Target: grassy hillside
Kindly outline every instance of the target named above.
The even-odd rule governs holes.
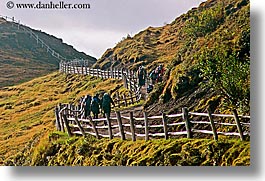
[[[93,94],[99,91],[108,91],[120,88],[123,83],[117,80],[104,80],[86,76],[74,75],[67,75],[58,73],[54,73],[47,76],[35,79],[17,86],[2,88],[0,94],[0,165],[73,165],[125,165],[129,166],[144,165],[220,165],[224,166],[231,165],[250,165],[250,141],[244,142],[220,137],[218,142],[208,139],[189,139],[151,140],[147,142],[143,140],[139,140],[135,142],[116,139],[110,141],[106,139],[97,140],[93,137],[89,136],[85,138],[81,137],[75,137],[69,138],[66,134],[55,131],[55,125],[54,106],[61,103],[77,102],[80,97],[86,94]],[[119,91],[125,91],[122,87]]]
[[[36,40],[29,37],[31,36],[20,29],[19,31],[16,26],[12,23],[0,18],[0,70],[1,74],[0,79],[0,87],[12,85],[27,81],[33,78],[50,73],[58,68],[58,60],[49,54],[46,53],[46,50],[36,43]],[[90,56],[76,50],[71,46],[63,43],[62,39],[59,39],[53,36],[40,31],[33,30],[33,32],[37,34],[46,44],[66,58],[69,59],[79,58],[91,60],[91,65],[97,60]]]
[[[119,87],[122,83],[117,80],[110,80],[102,81],[104,80],[85,76],[69,75],[65,75],[57,73],[54,73],[47,76],[35,79],[17,86],[2,88],[0,92],[0,165],[8,158],[17,154],[26,152],[31,150],[41,137],[55,130],[54,123],[55,119],[54,112],[54,107],[59,103],[77,102],[79,98],[87,94],[92,94],[98,91],[109,91]]]
[[[237,108],[241,114],[249,114],[250,62],[250,27],[249,23],[250,5],[248,0],[209,0],[179,17],[173,22],[163,27],[154,28],[150,27],[133,37],[127,37],[112,49],[107,50],[103,56],[94,66],[106,69],[111,66],[118,67],[124,67],[136,70],[143,63],[149,72],[161,62],[167,67],[163,82],[155,85],[154,90],[145,104],[146,109],[149,115],[163,112],[168,113],[177,113],[185,106],[194,111],[203,112],[209,107],[214,111],[229,113],[231,108]],[[110,141],[106,139],[96,140],[92,137],[69,137],[62,133],[55,132],[54,117],[54,106],[59,103],[75,102],[82,96],[88,93],[93,93],[103,90],[108,91],[120,88],[123,82],[116,80],[105,80],[79,75],[66,75],[58,73],[53,73],[47,76],[35,79],[17,86],[0,88],[0,165],[98,165],[102,166],[113,165],[125,165],[129,166],[144,165],[212,165],[229,166],[250,165],[250,142],[230,139],[226,139],[220,136],[219,142],[207,139],[189,139],[151,140],[146,142],[142,140],[134,142],[115,139]],[[24,52],[16,51],[5,51],[0,56],[5,56],[6,66],[18,57],[18,62],[27,62],[32,65],[28,57],[33,58],[40,67],[41,54],[31,51],[33,42],[25,43]],[[11,42],[11,37],[15,34],[13,38],[19,41],[17,37],[21,32],[1,34],[1,46],[6,46],[2,41],[2,37]],[[50,38],[51,46],[57,47],[56,43],[62,40]],[[25,54],[27,57],[20,61],[20,57]],[[2,24],[11,25],[2,21],[0,25],[0,32]],[[34,50],[40,50],[36,46]],[[44,36],[48,35],[37,32]],[[41,67],[45,67],[46,63]]]
[[[141,65],[145,65],[149,73],[160,63],[164,64],[166,68],[166,72],[162,83],[156,86],[155,90],[146,105],[149,110],[158,108],[157,111],[171,107],[173,111],[185,106],[192,110],[203,111],[209,106],[214,110],[217,108],[227,111],[231,108],[235,108],[247,115],[250,109],[250,39],[250,4],[249,0],[208,0],[198,7],[191,10],[177,18],[173,22],[162,27],[150,27],[142,31],[133,37],[127,36],[113,48],[107,50],[94,66],[96,67],[107,68],[112,65],[118,67],[128,67],[135,70]]]

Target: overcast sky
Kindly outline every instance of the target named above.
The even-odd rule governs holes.
[[[35,29],[41,30],[60,38],[65,42],[74,46],[78,51],[82,51],[97,58],[100,58],[107,48],[111,48],[124,37],[128,34],[133,35],[150,26],[157,27],[172,22],[177,17],[186,12],[190,9],[199,5],[204,0],[64,0],[64,3],[86,3],[91,5],[90,9],[77,10],[73,9],[69,10],[63,10],[17,9],[18,8],[9,9],[5,6],[10,0],[0,0],[0,15],[10,16]],[[15,3],[38,3],[40,1],[44,4],[53,1],[53,3],[58,3],[62,0],[12,0]]]

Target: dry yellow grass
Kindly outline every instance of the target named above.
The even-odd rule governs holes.
[[[0,89],[0,164],[3,164],[4,160],[22,152],[25,148],[29,150],[31,148],[37,143],[42,136],[55,130],[54,123],[55,118],[54,115],[54,107],[59,103],[77,102],[78,99],[86,94],[93,94],[98,91],[109,91],[114,89],[122,83],[118,80],[111,80],[113,79],[105,80],[86,76],[74,75],[68,75],[57,73],[52,73],[50,75],[35,79],[29,82],[16,86],[4,88]]]

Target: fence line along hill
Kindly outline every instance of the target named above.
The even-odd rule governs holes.
[[[239,136],[241,140],[245,140],[245,136],[250,136],[249,128],[250,124],[250,121],[240,121],[240,119],[250,119],[250,116],[238,116],[237,111],[233,109],[233,115],[223,115],[213,114],[209,111],[208,113],[193,113],[184,108],[182,113],[171,115],[166,115],[164,114],[157,116],[148,117],[146,111],[142,109],[143,117],[134,117],[133,112],[129,112],[129,115],[122,115],[118,110],[115,117],[109,117],[98,119],[86,119],[82,118],[83,109],[78,110],[75,106],[74,110],[72,105],[65,105],[63,108],[60,104],[56,109],[56,125],[58,130],[62,131],[66,130],[69,135],[76,134],[90,134],[94,135],[98,138],[103,137],[108,137],[111,139],[116,136],[120,136],[124,140],[126,135],[130,135],[131,140],[136,140],[136,137],[144,137],[148,141],[150,136],[155,137],[164,136],[167,140],[171,134],[172,136],[181,135],[187,135],[188,138],[192,138],[195,133],[212,134],[217,141],[218,137],[218,134],[229,136]],[[91,62],[87,60],[78,60],[70,61],[53,49],[48,46],[39,36],[29,28],[20,24],[20,22],[8,17],[1,16],[0,18],[3,18],[12,22],[12,27],[15,26],[18,30],[22,30],[27,33],[30,37],[34,39],[39,46],[46,50],[47,53],[56,58],[59,65],[59,71],[69,74],[79,74],[99,77],[106,79],[110,78],[123,80],[124,86],[125,88],[130,90],[134,94],[122,95],[116,94],[116,104],[120,107],[121,105],[126,106],[139,102],[142,97],[143,99],[144,91],[139,86],[137,80],[136,72],[124,69],[118,69],[112,68],[108,70],[95,69],[91,68]],[[216,125],[231,126],[236,126],[237,132],[227,132],[217,131]],[[216,122],[212,117],[234,117],[234,123]],[[190,119],[190,116],[197,116],[208,117],[209,121],[194,121]],[[196,124],[203,124],[210,125],[211,130],[202,130],[196,129]],[[99,126],[95,123],[103,121],[107,121],[108,125],[106,126]],[[150,124],[148,120],[157,120],[159,121],[150,121],[153,122],[160,122],[163,124]],[[181,117],[183,121],[179,122],[177,118]],[[125,127],[129,127],[130,129],[126,131]],[[153,131],[152,129],[159,130],[160,132]],[[103,128],[103,133],[98,130]],[[117,123],[112,126],[113,121]],[[170,120],[174,118],[176,122]],[[108,135],[104,134],[108,131]],[[137,130],[141,129],[140,130],[137,134]],[[178,128],[171,128],[175,126]]]
[[[13,17],[4,16],[0,15],[0,64],[1,62],[0,71],[2,74],[0,78],[0,87],[10,86],[14,85],[31,80],[34,78],[45,75],[49,73],[53,72],[58,69],[59,62],[64,61],[71,61],[78,57],[78,58],[87,60],[90,65],[94,64],[96,62],[96,58],[94,58],[82,52],[78,52],[74,47],[66,44],[60,39],[41,31],[32,29],[28,26],[23,24],[18,20]]]
[[[203,113],[189,112],[186,107],[182,109],[182,113],[167,115],[163,113],[160,115],[150,117],[145,110],[141,110],[143,117],[136,117],[133,115],[133,111],[129,111],[129,114],[123,114],[118,110],[109,117],[107,114],[105,118],[95,119],[90,118],[86,119],[84,117],[84,110],[81,105],[68,104],[64,105],[60,104],[55,109],[57,131],[66,131],[70,137],[74,134],[79,134],[84,136],[88,134],[96,136],[97,138],[104,137],[108,137],[111,139],[114,137],[121,137],[122,140],[125,140],[127,135],[131,140],[136,140],[136,138],[145,138],[146,141],[151,138],[163,137],[167,139],[171,136],[179,136],[186,135],[187,138],[192,138],[196,135],[213,135],[214,140],[218,140],[218,135],[231,136],[237,136],[242,140],[246,140],[246,138],[250,136],[250,116],[246,116],[238,115],[237,111],[233,109],[233,115],[219,114],[215,114],[208,110],[208,113]],[[136,103],[142,98],[144,98],[137,82],[137,77],[135,72],[123,69],[115,69],[105,70],[95,69],[88,67],[86,61],[74,61],[72,62],[62,62],[60,65],[60,71],[69,74],[77,74],[88,75],[98,77],[105,79],[111,78],[116,79],[122,79],[124,83],[124,87],[134,92],[135,96],[129,95],[123,97],[122,101],[119,99],[115,99],[117,105],[120,107],[122,103],[125,106]],[[204,121],[196,121],[195,117],[203,117]],[[229,123],[223,121],[224,119],[230,119]],[[204,124],[207,129],[200,129]],[[109,123],[106,125],[102,124],[105,122]],[[229,126],[229,129],[224,128]],[[226,130],[233,130],[232,132]]]

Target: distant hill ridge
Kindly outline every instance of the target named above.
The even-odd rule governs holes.
[[[56,37],[40,31],[34,30],[29,27],[20,24],[16,21],[8,21],[2,16],[0,19],[0,69],[3,73],[0,77],[0,87],[12,85],[20,83],[42,75],[47,74],[57,69],[59,60],[57,56],[62,56],[59,58],[64,58],[68,60],[72,60],[77,58],[81,59],[85,59],[91,62],[91,65],[96,62],[96,58],[85,54],[74,49],[73,46],[63,43],[62,39],[56,38]],[[40,39],[38,44],[36,40],[37,36]],[[32,35],[29,35],[31,31]],[[54,55],[52,51],[55,51]]]

